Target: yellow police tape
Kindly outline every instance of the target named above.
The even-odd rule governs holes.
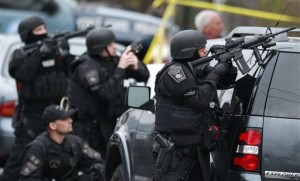
[[[161,63],[163,58],[162,55],[162,47],[164,42],[163,42],[165,35],[165,28],[167,25],[168,21],[171,16],[174,16],[176,8],[176,4],[171,1],[167,7],[165,11],[163,16],[162,21],[158,29],[157,33],[154,37],[152,41],[144,58],[144,63],[148,64],[149,63],[150,63],[153,57],[153,52],[154,48],[158,48],[157,49],[160,53],[157,54],[157,57],[155,57],[154,63]]]
[[[226,5],[215,3],[206,2],[194,0],[154,0],[152,6],[155,7],[159,7],[162,3],[167,2],[168,4],[167,8],[163,16],[163,19],[158,30],[158,32],[153,39],[147,52],[144,58],[144,61],[147,65],[151,60],[154,47],[160,46],[159,47],[161,50],[161,45],[163,41],[164,35],[164,29],[166,26],[168,19],[173,16],[177,5],[181,5],[191,7],[205,9],[212,9],[217,11],[248,16],[258,18],[273,20],[279,20],[283,22],[287,22],[300,23],[299,17],[297,17],[268,12],[256,10],[245,8],[237,7]],[[162,55],[163,54],[159,53],[158,58],[157,56],[154,63],[161,63],[162,59]]]
[[[151,6],[155,8],[156,8],[162,5],[163,2],[164,4],[165,0],[156,0],[154,1],[153,2]]]
[[[264,11],[256,10],[245,8],[237,7],[226,5],[214,3],[205,2],[193,0],[180,0],[182,1],[177,0],[176,4],[197,8],[211,9],[219,11],[224,12],[235,14],[239,14],[241,15],[253,17],[266,19],[273,20],[279,20],[287,22],[297,22],[297,18],[299,21],[299,17],[295,17],[286,15],[282,15],[277,13],[266,12]]]

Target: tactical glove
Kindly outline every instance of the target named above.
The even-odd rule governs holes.
[[[199,78],[206,76],[210,71],[211,73],[212,68],[209,64],[209,61],[208,63],[199,65],[199,66],[194,67],[195,73],[196,73],[196,77]]]
[[[53,55],[53,48],[55,45],[55,41],[51,39],[45,39],[45,41],[44,39],[40,48],[40,53],[43,55],[41,56],[46,56]]]
[[[69,54],[69,51],[70,47],[67,39],[64,38],[60,40],[57,42],[57,54],[60,56],[64,57]]]

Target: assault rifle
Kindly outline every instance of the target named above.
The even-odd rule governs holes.
[[[272,37],[273,38],[277,35],[290,31],[296,28],[297,27],[292,27],[279,31],[275,33],[270,33],[263,35],[258,35],[246,41],[245,40],[244,38],[241,38],[234,40],[231,38],[226,38],[225,41],[226,41],[225,45],[214,45],[210,48],[211,56],[208,56],[188,63],[191,69],[194,70],[194,67],[198,66],[202,64],[207,63],[214,59],[230,63],[233,59],[238,67],[242,74],[246,74],[250,69],[245,60],[242,53],[242,49],[252,49],[259,65],[261,65],[263,62],[262,58],[258,50],[259,45],[260,46],[264,49],[271,47],[276,45],[276,42],[272,41]]]
[[[22,50],[27,51],[34,48],[38,48],[42,46],[44,44],[51,44],[55,43],[59,45],[59,43],[68,39],[76,37],[85,35],[95,27],[91,26],[86,29],[77,31],[75,32],[65,32],[57,34],[56,34],[53,36],[45,39],[41,41],[35,42],[37,43],[27,45],[22,48],[24,49]]]

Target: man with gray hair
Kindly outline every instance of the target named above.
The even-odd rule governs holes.
[[[197,14],[194,20],[195,25],[196,29],[202,33],[206,39],[213,39],[222,37],[223,26],[223,22],[218,12],[210,10],[203,10]]]

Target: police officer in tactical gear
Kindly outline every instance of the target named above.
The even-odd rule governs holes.
[[[84,143],[82,139],[76,136],[69,134],[72,130],[72,122],[71,116],[74,114],[75,110],[70,110],[66,111],[57,105],[50,105],[45,110],[42,116],[43,121],[47,128],[47,132],[40,134],[34,141],[27,145],[27,147],[23,165],[20,173],[21,177],[21,181],[40,181],[44,180],[51,181],[53,180],[58,181],[66,181],[70,180],[101,181],[105,179],[102,177],[103,169],[103,162],[99,153],[90,148],[88,144]],[[79,175],[80,170],[83,174]]]
[[[126,89],[123,84],[123,81],[128,78],[133,78],[137,81],[142,82],[146,82],[149,76],[149,71],[143,62],[138,60],[135,54],[128,48],[124,51],[120,57],[116,55],[116,51],[115,36],[111,30],[105,29],[94,29],[88,33],[86,39],[87,53],[83,55],[75,62],[71,66],[71,75],[68,87],[68,96],[70,107],[76,108],[79,110],[74,125],[74,133],[78,135],[89,142],[90,146],[101,153],[105,157],[106,146],[115,126],[117,117],[121,115],[125,110],[124,102]]]
[[[60,43],[61,47],[56,46],[56,42],[50,40],[47,36],[47,32],[44,21],[41,18],[34,16],[25,19],[20,22],[18,29],[21,40],[25,43],[25,47],[30,47],[39,41],[44,43],[40,46],[33,46],[27,49],[23,47],[14,51],[11,61],[9,65],[9,72],[12,77],[16,79],[19,100],[16,108],[13,122],[13,126],[15,129],[15,142],[12,148],[9,159],[7,161],[4,170],[2,180],[17,181],[19,177],[17,173],[19,173],[21,168],[21,154],[24,150],[26,145],[42,132],[46,129],[40,119],[42,113],[45,107],[51,104],[58,103],[63,96],[66,95],[68,68],[70,63],[74,58],[71,54],[66,54],[63,56],[59,55],[56,50],[60,48],[64,50],[64,52],[69,52],[68,42],[66,40]]]
[[[188,62],[207,56],[207,52],[205,47],[207,42],[200,32],[193,30],[184,30],[179,32],[172,37],[170,45],[172,61],[164,66],[161,71],[157,74],[155,86],[156,102],[155,109],[156,113],[155,130],[158,134],[153,145],[154,158],[156,159],[155,168],[155,180],[162,181],[174,181],[178,180],[201,181],[208,181],[210,176],[209,157],[209,151],[203,146],[204,130],[205,120],[213,119],[212,110],[211,112],[209,104],[217,99],[217,86],[221,77],[229,72],[232,66],[231,63],[219,62],[212,69],[207,65],[194,69],[199,72],[194,73],[188,65]]]

